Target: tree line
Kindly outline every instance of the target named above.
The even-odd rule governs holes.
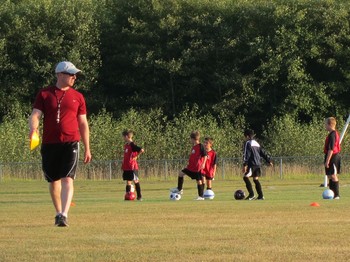
[[[3,0],[0,9],[0,109],[1,125],[5,126],[13,118],[18,119],[18,111],[28,115],[35,95],[40,88],[54,82],[54,66],[60,60],[70,60],[85,72],[75,87],[86,95],[90,115],[92,119],[102,113],[110,115],[112,122],[119,121],[129,112],[146,116],[160,111],[161,118],[174,125],[178,119],[192,111],[198,117],[210,117],[212,122],[225,128],[231,125],[240,130],[248,125],[256,130],[266,144],[274,144],[280,154],[298,154],[286,148],[280,148],[278,137],[270,138],[279,127],[282,132],[284,125],[314,131],[312,125],[321,123],[325,116],[334,115],[341,121],[348,114],[350,58],[350,5],[349,1],[323,0],[316,1],[220,0],[173,0],[169,1],[153,0],[79,0],[54,1],[50,0]],[[163,125],[148,124],[164,132],[172,132]]]

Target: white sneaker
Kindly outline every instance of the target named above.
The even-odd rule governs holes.
[[[172,188],[171,187],[170,192],[179,194],[183,194],[183,190],[178,190],[178,188]]]
[[[200,197],[197,198],[193,200],[200,201],[202,201],[206,199],[203,197],[198,196]]]

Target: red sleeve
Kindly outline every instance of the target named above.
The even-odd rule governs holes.
[[[36,109],[40,110],[42,113],[44,110],[44,101],[43,97],[42,92],[39,92],[36,97],[34,104],[33,103],[33,108]]]
[[[85,115],[87,114],[86,103],[84,98],[83,95],[80,94],[81,98],[80,96],[80,104],[78,110],[78,115]]]
[[[214,153],[214,158],[213,165],[217,165],[218,161],[217,160],[217,155],[215,151]]]

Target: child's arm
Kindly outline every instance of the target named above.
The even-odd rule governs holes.
[[[218,160],[217,162],[217,155],[215,151],[215,155],[213,163],[213,176],[214,178],[216,174],[217,164]]]
[[[206,162],[208,157],[207,153],[203,145],[204,144],[200,144],[200,149],[202,160],[201,167],[200,165],[200,170],[203,170],[205,167]]]
[[[208,156],[204,156],[202,162],[200,169],[201,170],[202,170],[206,167],[205,166]]]
[[[271,166],[273,166],[273,164],[271,160],[271,156],[269,155],[267,151],[265,151],[261,146],[260,150],[260,154],[263,159]]]
[[[252,152],[251,151],[251,146],[249,142],[250,141],[246,141],[244,145],[243,160],[243,165],[242,172],[245,173],[247,172],[249,158],[250,158]]]
[[[137,160],[138,156],[143,153],[144,153],[144,149],[143,148],[138,146],[133,143],[131,143],[132,150],[133,152],[137,152],[138,153],[136,157],[132,158],[135,160]]]
[[[216,173],[217,166],[218,165],[214,164],[213,169],[213,177],[215,177]]]

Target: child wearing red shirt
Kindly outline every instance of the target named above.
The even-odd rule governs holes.
[[[207,190],[211,190],[212,188],[212,181],[214,178],[216,173],[217,163],[217,156],[216,151],[212,149],[213,143],[213,139],[209,137],[206,137],[204,142],[204,146],[207,153],[207,160],[205,164],[204,168],[202,171],[202,178],[203,184],[207,183]]]
[[[201,172],[204,168],[206,163],[207,157],[207,153],[204,147],[200,142],[200,133],[197,131],[193,131],[190,136],[191,142],[193,146],[191,152],[191,153],[187,167],[180,171],[178,178],[178,187],[170,190],[171,192],[176,193],[182,194],[183,190],[184,176],[187,175],[192,179],[197,181],[198,197],[194,200],[204,200],[203,193],[204,195],[204,185],[202,181],[202,176]]]
[[[141,189],[138,176],[138,168],[137,157],[145,150],[135,144],[132,139],[134,133],[130,130],[126,130],[121,133],[125,142],[124,149],[124,155],[122,164],[123,176],[123,180],[126,181],[126,193],[130,193],[131,189],[132,182],[134,182],[137,195],[137,200],[142,201]]]

